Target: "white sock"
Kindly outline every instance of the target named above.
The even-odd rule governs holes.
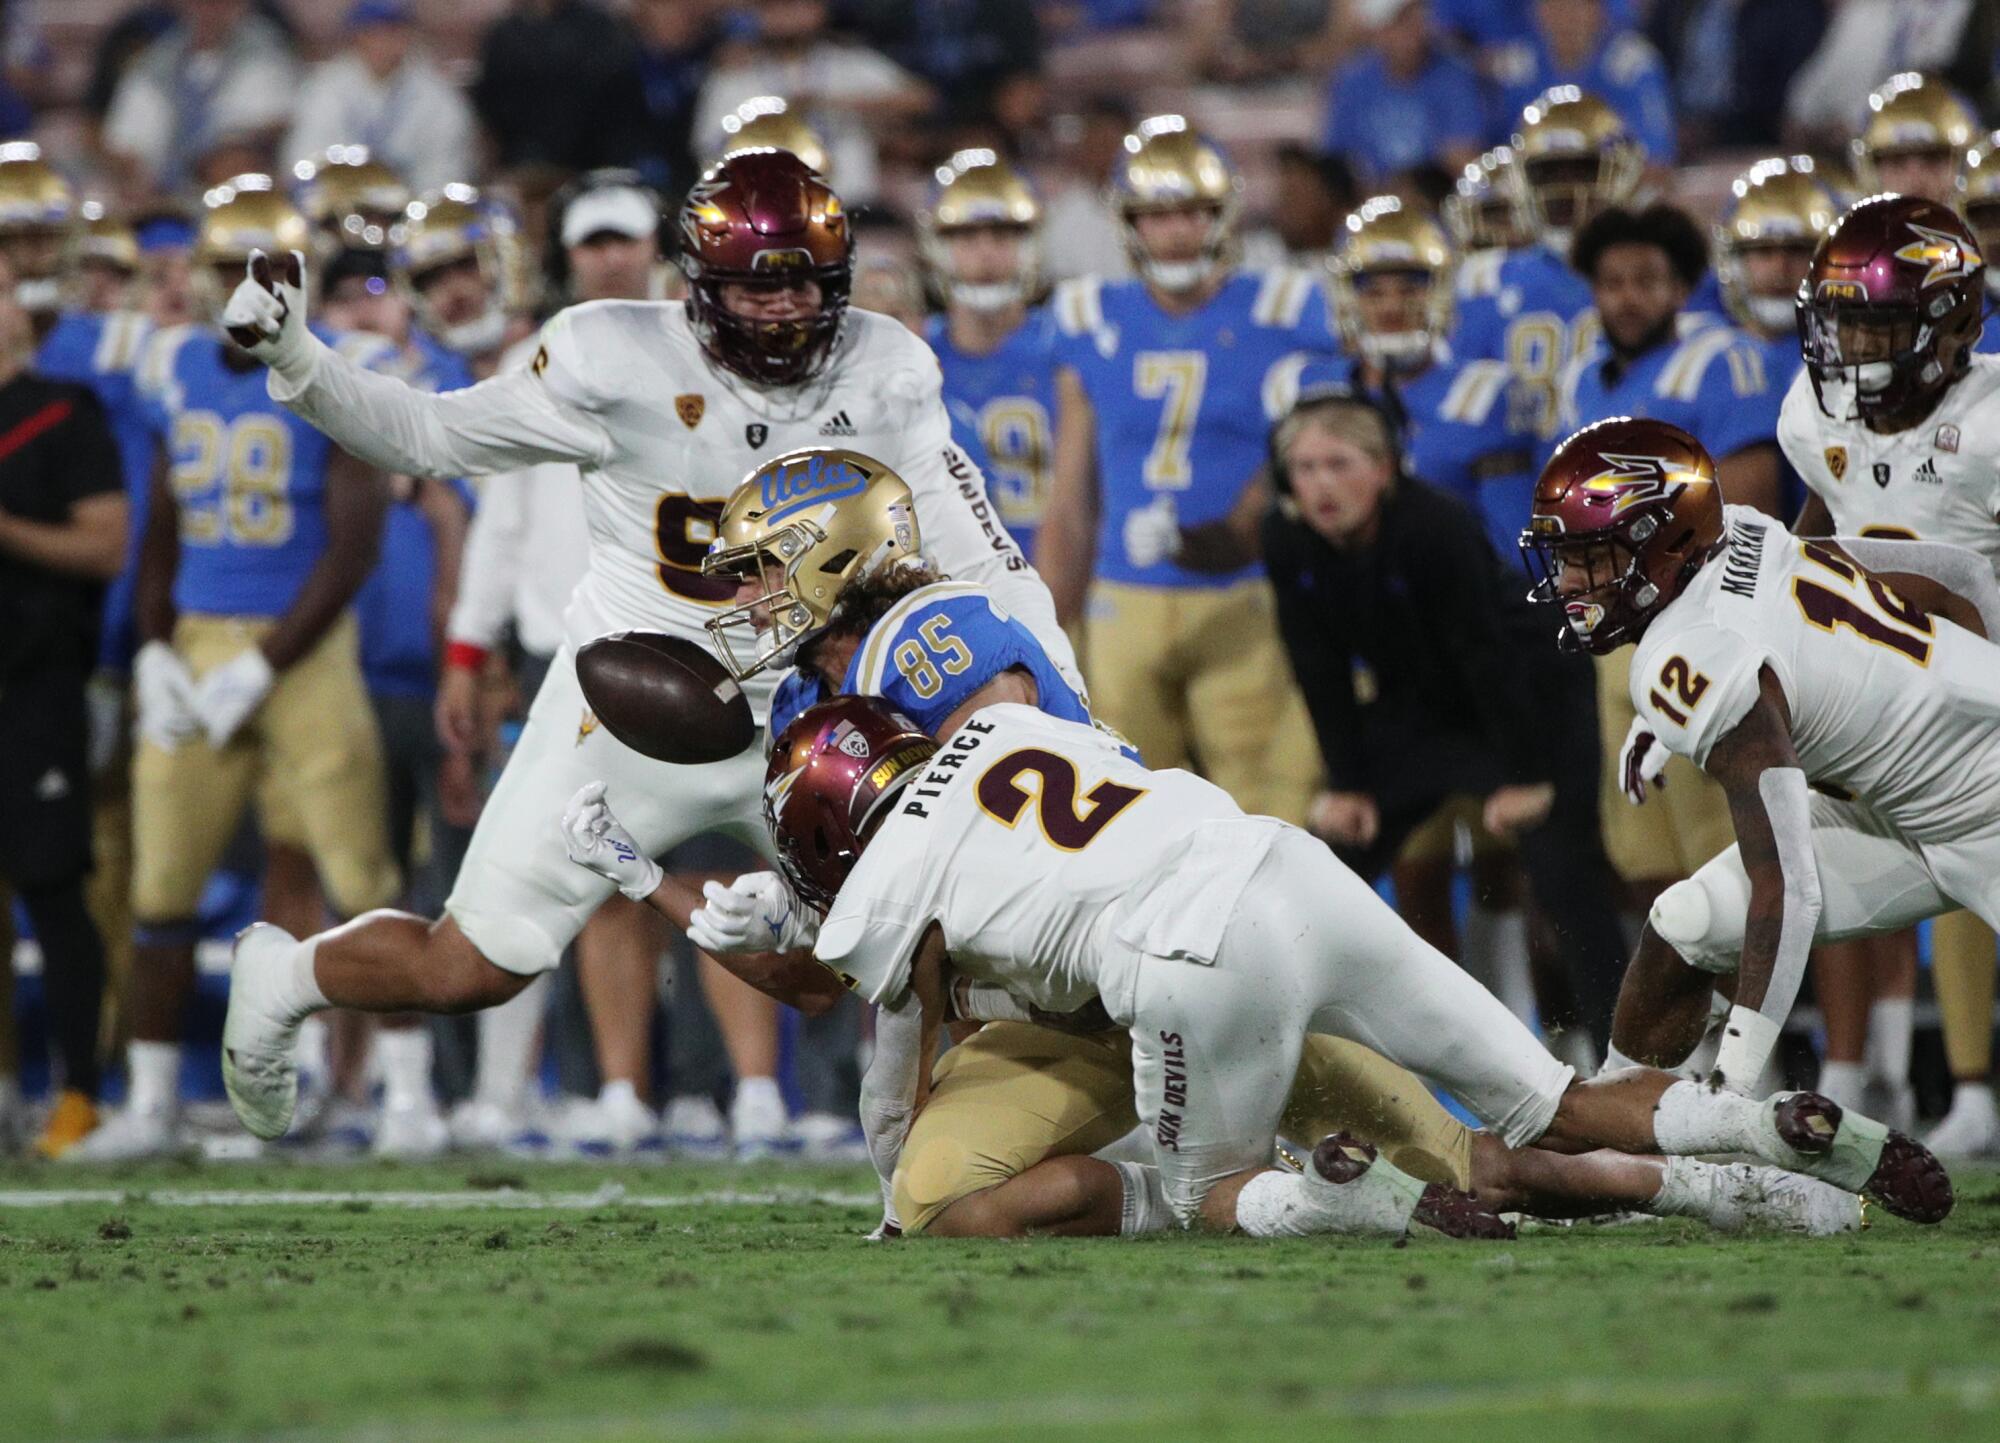
[[[1165,1230],[1172,1225],[1173,1219],[1161,1185],[1157,1168],[1146,1164],[1130,1162],[1116,1162],[1111,1164],[1120,1176],[1123,1188],[1120,1235],[1131,1236]]]
[[[1523,1024],[1532,1026],[1537,1013],[1527,941],[1527,926],[1524,912],[1517,908],[1502,912],[1491,912],[1475,907],[1469,911],[1467,931],[1471,936],[1474,923],[1483,919],[1487,933],[1486,941],[1493,979],[1492,990]]]
[[[323,1085],[330,1082],[328,1055],[329,1041],[329,1027],[325,1019],[315,1016],[304,1019],[300,1026],[295,1056],[301,1074],[316,1076]]]
[[[331,1004],[319,985],[316,977],[315,960],[320,938],[316,936],[301,940],[293,951],[283,971],[277,999],[287,1020],[297,1021],[328,1008]]]
[[[733,1110],[754,1106],[784,1111],[784,1103],[775,1078],[767,1076],[739,1078],[734,1097]]]
[[[1962,1081],[1955,1084],[1950,1111],[1956,1112],[1963,1108],[1988,1113],[1995,1112],[1995,1101],[1991,1085],[1985,1082],[1968,1082]]]
[[[1859,1107],[1862,1103],[1867,1079],[1867,1068],[1865,1063],[1830,1061],[1823,1062],[1815,1090],[1847,1109]]]
[[[375,1040],[375,1061],[383,1082],[385,1107],[422,1105],[433,1098],[431,1075],[433,1044],[428,1026],[420,1023],[412,1028],[378,1028]]]
[[[1750,1153],[1768,1159],[1789,1155],[1776,1131],[1773,1101],[1758,1101],[1727,1091],[1712,1090],[1705,1085],[1682,1080],[1669,1086],[1655,1105],[1653,1127],[1659,1151],[1672,1155],[1696,1155],[1718,1153]]]
[[[635,1104],[639,1101],[634,1084],[629,1080],[618,1079],[603,1083],[598,1098],[599,1103]]]
[[[1712,1205],[1714,1189],[1714,1166],[1691,1157],[1671,1156],[1665,1159],[1659,1191],[1640,1210],[1656,1216],[1706,1216]]]
[[[178,1099],[178,1081],[182,1052],[181,1044],[133,1040],[128,1045],[128,1109],[132,1111],[160,1111],[172,1108]]]
[[[1608,1046],[1607,1053],[1600,1075],[1605,1075],[1626,1070],[1641,1068],[1645,1066],[1620,1051],[1614,1042]]]
[[[1403,1235],[1426,1185],[1396,1168],[1379,1155],[1360,1179],[1344,1184],[1331,1183],[1313,1173],[1295,1174],[1274,1170],[1257,1175],[1239,1192],[1236,1207],[1236,1226],[1251,1237],[1304,1236],[1328,1233]]]
[[[1914,998],[1897,997],[1877,999],[1870,1011],[1867,1042],[1867,1057],[1872,1073],[1894,1091],[1909,1088],[1914,1006]]]
[[[544,973],[506,1002],[478,1013],[478,1056],[473,1094],[479,1099],[512,1111],[531,1088],[538,1040],[549,976]]]

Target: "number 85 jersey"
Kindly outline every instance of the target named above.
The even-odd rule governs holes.
[[[1938,617],[1926,616],[1831,546],[1798,538],[1750,507],[1727,506],[1725,546],[1646,628],[1631,670],[1632,703],[1669,749],[1704,766],[1715,744],[1745,716],[1758,697],[1761,670],[1768,665],[1785,696],[1796,751],[1809,781],[1849,792],[1917,841],[1944,841],[1994,827],[2000,813],[2000,648]]]

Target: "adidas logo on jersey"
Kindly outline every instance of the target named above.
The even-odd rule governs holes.
[[[1942,479],[1935,466],[1933,459],[1927,458],[1916,471],[1913,478],[1917,483],[1935,485],[1942,485]]]
[[[853,437],[857,435],[856,429],[844,410],[825,422],[820,429],[818,434],[828,437]]]

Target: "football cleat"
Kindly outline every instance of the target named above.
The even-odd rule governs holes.
[[[223,1031],[222,1066],[225,1088],[237,1117],[254,1136],[267,1141],[283,1136],[292,1122],[297,1103],[298,1079],[295,1056],[300,1022],[286,1019],[275,1001],[283,971],[298,941],[280,928],[259,922],[241,932],[235,943],[228,1008]]]
[[[714,1102],[706,1096],[686,1095],[673,1098],[669,1103],[663,1121],[667,1144],[677,1154],[695,1157],[719,1158],[729,1153],[730,1145],[727,1122]]]
[[[377,1120],[371,1150],[375,1157],[408,1161],[425,1160],[441,1156],[451,1145],[451,1132],[434,1099],[419,1095],[384,1103]]]
[[[1988,1157],[2000,1155],[2000,1109],[1996,1109],[1993,1093],[1986,1087],[1960,1085],[1955,1091],[1951,1107],[1946,1116],[1925,1138],[1926,1145],[1937,1155],[1951,1157]]]
[[[1876,1202],[1895,1216],[1930,1225],[1942,1221],[1952,1210],[1954,1198],[1951,1180],[1940,1163],[1921,1143],[1859,1114],[1845,1113],[1836,1103],[1814,1092],[1797,1092],[1777,1098],[1773,1118],[1779,1138],[1806,1160],[1799,1170],[1825,1179]],[[1869,1168],[1857,1186],[1850,1185],[1863,1167]]]
[[[176,1105],[154,1109],[126,1109],[114,1115],[60,1155],[60,1161],[84,1163],[123,1162],[182,1155],[191,1150],[181,1133],[179,1109]]]
[[[775,1092],[739,1088],[730,1110],[730,1122],[736,1160],[740,1162],[756,1161],[797,1153],[799,1142],[792,1132],[790,1118],[782,1100]]]
[[[43,1157],[52,1159],[60,1157],[82,1142],[98,1128],[100,1119],[95,1101],[82,1092],[64,1088],[34,1144],[35,1151]]]
[[[1864,1199],[1824,1181],[1768,1166],[1740,1163],[1723,1165],[1719,1202],[1722,1210],[1709,1221],[1723,1232],[1748,1227],[1762,1227],[1813,1236],[1827,1236],[1859,1230],[1866,1225]]]
[[[1423,1225],[1449,1237],[1473,1240],[1513,1240],[1517,1235],[1516,1225],[1492,1210],[1473,1195],[1446,1184],[1434,1183],[1426,1187],[1411,1218],[1411,1223]]]
[[[639,1098],[629,1083],[609,1083],[602,1089],[598,1098],[579,1109],[568,1136],[572,1146],[580,1153],[594,1157],[628,1157],[639,1152],[658,1151],[662,1145],[658,1116]]]

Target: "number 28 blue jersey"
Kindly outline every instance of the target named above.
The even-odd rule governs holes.
[[[982,687],[1011,668],[1026,671],[1036,685],[1038,709],[1051,716],[1088,725],[1092,722],[1085,700],[1061,674],[1031,631],[1000,608],[982,588],[969,583],[944,581],[920,588],[899,601],[869,632],[856,651],[837,694],[829,691],[817,676],[801,669],[788,673],[777,686],[770,708],[770,735],[775,739],[802,711],[834,694],[880,696],[925,729],[934,734],[944,721]]]
[[[159,332],[149,343],[137,378],[151,427],[168,453],[171,489],[179,515],[180,554],[173,596],[178,612],[274,618],[288,609],[328,545],[324,508],[325,477],[332,446],[327,437],[268,397],[263,366],[232,367],[222,335],[211,327],[186,325]]]
[[[1006,527],[1024,554],[1033,560],[1033,540],[1047,503],[1052,465],[1057,330],[1051,312],[1037,308],[992,352],[976,356],[953,346],[944,317],[933,317],[925,332],[943,373],[943,394],[956,443],[976,461],[987,480],[988,491]]]

